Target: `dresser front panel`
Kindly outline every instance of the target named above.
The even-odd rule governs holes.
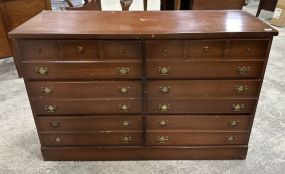
[[[146,143],[148,145],[156,145],[160,146],[177,145],[189,146],[196,145],[243,145],[248,143],[248,132],[212,132],[214,131],[208,132],[203,132],[181,131],[177,131],[170,130],[166,131],[147,131],[146,136],[147,136]]]
[[[116,115],[112,116],[108,115],[104,115],[100,116],[45,116],[37,116],[36,120],[38,124],[38,129],[42,132],[70,132],[74,131],[78,132],[103,131],[132,131],[136,130],[139,131],[143,131],[143,121],[141,115],[130,115],[124,116]]]
[[[148,103],[148,108],[147,113],[150,114],[252,114],[255,110],[257,99],[150,99],[146,102]]]
[[[114,62],[100,61],[79,61],[81,62],[69,61],[23,61],[22,66],[23,71],[26,78],[31,79],[45,80],[52,79],[92,79],[109,78],[120,79],[141,78],[141,61],[118,61]],[[42,73],[42,74],[37,71],[43,68],[46,73]],[[126,73],[121,73],[120,70],[122,70]]]
[[[207,131],[205,130],[212,131],[249,131],[252,118],[252,115],[148,115],[146,118],[146,128],[148,131],[155,130],[159,131],[160,130],[176,130],[178,129],[198,131]]]
[[[148,93],[148,98],[161,98],[165,99],[174,98],[206,98],[212,97],[219,98],[231,97],[232,98],[254,98],[258,96],[259,89],[261,81],[259,80],[150,80],[147,85]]]
[[[105,98],[107,99],[75,99],[67,100],[69,99],[63,100],[56,99],[36,100],[31,100],[31,105],[34,112],[38,115],[68,115],[99,114],[124,114],[122,115],[131,114],[140,114],[142,111],[142,103],[141,99],[111,99]]]
[[[47,146],[110,146],[108,145],[117,146],[134,146],[143,145],[143,132],[133,131],[97,131],[99,132],[84,133],[86,132],[73,133],[75,132],[61,133],[45,133],[41,132],[40,134],[41,140],[42,145]]]
[[[142,99],[142,85],[141,81],[70,81],[66,82],[50,81],[45,82],[41,81],[31,81],[26,84],[29,91],[30,97],[35,98],[40,98],[47,99],[51,98],[72,99],[83,99],[90,98],[88,99],[101,98],[133,98]]]
[[[261,78],[264,61],[252,60],[248,60],[246,61],[242,60],[235,61],[225,60],[209,61],[211,60],[205,61],[195,61],[178,59],[170,61],[164,60],[155,60],[147,61],[146,69],[147,71],[147,78],[152,79],[248,79],[257,78],[257,79]]]

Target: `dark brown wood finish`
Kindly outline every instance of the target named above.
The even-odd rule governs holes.
[[[15,39],[17,59],[20,62],[40,139],[44,160],[106,160],[179,159],[245,159],[249,137],[273,36],[277,35],[277,31],[245,12],[237,11],[202,11],[182,12],[132,12],[128,13],[118,12],[44,12],[12,32],[10,36]],[[77,19],[86,17],[85,27],[80,26]],[[64,16],[63,20],[58,20],[59,15]],[[204,22],[196,22],[202,18]],[[49,27],[45,24],[50,21]],[[87,20],[92,18],[92,22]],[[167,17],[168,21],[163,20]]]

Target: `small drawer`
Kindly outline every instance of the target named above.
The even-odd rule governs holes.
[[[149,41],[145,41],[146,47],[146,58],[183,58],[186,52],[186,49],[187,41],[181,40],[161,40],[159,41],[153,40]]]
[[[62,46],[63,58],[64,59],[76,59],[80,60],[87,59],[94,59],[99,58],[100,55],[98,54],[100,53],[98,41],[90,40],[64,40],[66,41],[61,41]]]
[[[234,97],[238,98],[243,97],[257,97],[258,95],[260,84],[260,80],[150,80],[147,85],[148,93],[149,98],[179,98],[202,97],[215,97],[219,98],[228,97]]]
[[[148,114],[204,114],[250,114],[254,112],[256,105],[256,99],[163,99],[148,99]]]
[[[85,146],[114,145],[127,146],[142,145],[143,138],[142,136],[142,132],[132,131],[125,132],[103,131],[98,131],[100,132],[84,133],[45,133],[41,132],[40,135],[40,140],[42,145],[53,146]]]
[[[63,82],[51,81],[44,82],[34,81],[29,81],[25,83],[30,97],[35,98],[51,98],[74,99],[98,98],[136,98],[140,99],[142,95],[141,82],[139,81],[85,81],[87,82],[81,81],[82,82],[76,81]]]
[[[114,99],[106,98],[104,99],[97,99],[65,100],[55,100],[57,99],[51,100],[47,99],[43,100],[31,100],[31,104],[34,112],[38,115],[67,115],[98,114],[140,114],[142,111],[142,105],[140,99]]]
[[[228,52],[228,57],[247,58],[256,58],[265,59],[265,56],[267,52],[268,42],[268,40],[230,40],[230,42]]]
[[[60,54],[60,41],[54,40],[19,40],[18,42],[18,46],[20,50],[20,55],[17,55],[21,58],[26,59],[57,59],[61,57]]]
[[[133,115],[131,116],[73,116],[65,117],[67,116],[45,117],[36,117],[36,120],[38,128],[40,132],[59,132],[63,131],[67,132],[78,131],[83,131],[87,132],[108,130],[108,131],[112,131],[116,130],[121,131],[126,131],[133,130],[142,131],[142,116],[139,116]]]
[[[33,79],[86,79],[115,78],[119,79],[128,78],[141,78],[141,63],[138,61],[127,62],[125,61],[117,62],[99,61],[101,62],[91,61],[70,62],[62,61],[23,61],[22,67],[24,78]]]
[[[224,40],[212,40],[214,41],[206,40],[191,40],[190,42],[189,40],[188,56],[191,58],[221,58],[225,56],[226,41]]]
[[[156,145],[160,146],[167,145],[218,145],[244,145],[248,143],[248,132],[204,132],[176,131],[153,131],[149,132],[148,130],[146,137],[146,144],[149,145]]]
[[[229,78],[236,79],[243,78],[241,79],[250,78],[261,78],[263,66],[264,61],[185,61],[181,60],[171,61],[160,61],[149,60],[147,63],[147,77],[150,79],[222,79]]]
[[[141,41],[124,41],[118,40],[120,41],[102,41],[102,57],[105,59],[141,59],[141,47],[142,49]]]
[[[152,130],[179,129],[191,130],[196,131],[201,130],[205,131],[206,130],[212,131],[210,130],[231,131],[249,131],[250,126],[252,118],[250,115],[152,115],[146,117],[146,127],[148,131]]]

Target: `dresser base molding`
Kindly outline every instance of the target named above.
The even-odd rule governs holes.
[[[128,146],[124,147],[53,147],[42,147],[41,149],[44,161],[87,161],[98,160],[102,161],[107,160],[241,160],[246,158],[248,146],[195,146],[187,147],[181,146],[177,147],[177,146],[166,147],[162,146],[154,147],[132,147]]]

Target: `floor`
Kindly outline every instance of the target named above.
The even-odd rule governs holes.
[[[229,173],[234,174],[283,174],[285,170],[285,67],[285,28],[281,28],[275,27],[280,31],[279,36],[274,38],[263,86],[250,141],[248,155],[246,160],[236,161],[130,161],[120,162],[116,161],[110,162],[43,162],[41,156],[39,142],[24,85],[23,80],[18,78],[12,58],[0,60],[0,154],[0,174],[40,174],[44,173],[51,174],[113,174],[141,174],[145,173],[150,174],[155,174],[159,173],[166,174],[202,174],[206,173],[215,174]],[[118,4],[114,5],[114,0],[103,1],[103,8],[107,9],[118,8]],[[243,9],[255,14],[257,3],[253,2]],[[268,12],[263,12],[259,17],[267,22],[272,13]],[[152,0],[150,5],[154,8],[158,8],[157,1]],[[135,0],[136,5],[132,8],[142,8],[138,2],[143,2],[140,0]]]

